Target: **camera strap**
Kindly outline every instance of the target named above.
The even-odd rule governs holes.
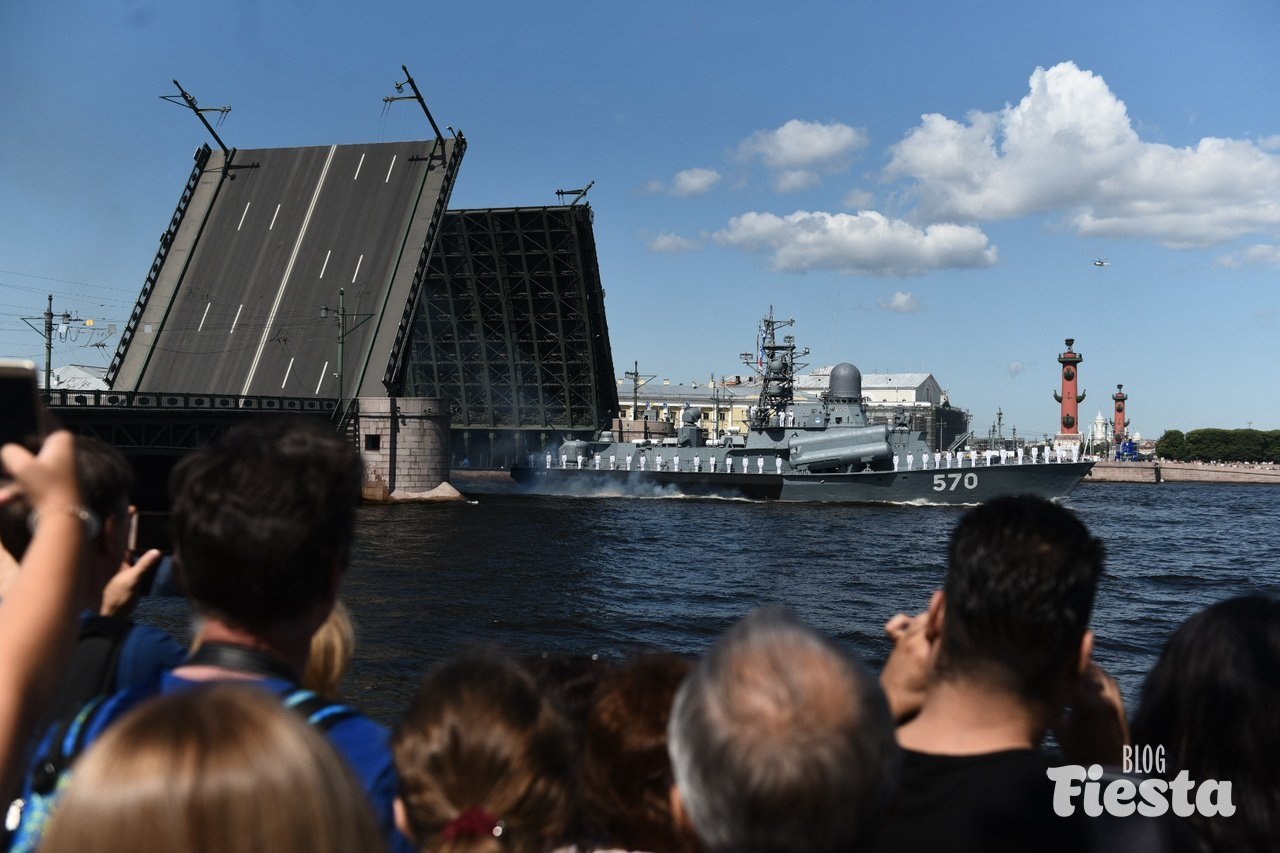
[[[202,665],[211,666],[285,680],[295,684],[299,682],[298,675],[291,666],[274,656],[256,649],[224,643],[205,643],[186,657],[183,665]]]

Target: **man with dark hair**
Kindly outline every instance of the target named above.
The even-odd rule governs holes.
[[[332,608],[349,554],[362,480],[362,462],[352,446],[328,430],[305,422],[287,419],[237,427],[220,442],[183,459],[173,472],[171,518],[178,576],[187,595],[216,637],[248,631],[271,635],[274,644],[285,644],[275,653],[301,669],[312,634]],[[282,632],[303,634],[273,639]]]
[[[875,679],[853,656],[798,621],[790,612],[769,607],[743,619],[720,639],[679,689],[669,724],[669,747],[675,780],[672,797],[676,823],[692,832],[708,853],[767,851],[848,851],[865,849],[892,790],[898,759],[888,708]]]
[[[164,693],[205,681],[251,676],[281,695],[298,685],[309,655],[311,639],[333,609],[349,559],[363,475],[362,463],[352,444],[326,427],[307,420],[285,417],[239,426],[217,443],[185,458],[173,471],[171,517],[178,577],[200,622],[195,651],[185,665],[164,677]],[[321,727],[363,783],[387,838],[407,850],[407,842],[394,831],[392,806],[398,788],[387,729],[355,713]]]
[[[235,428],[223,438],[183,459],[173,472],[171,517],[178,575],[200,624],[191,657],[161,678],[158,689],[165,695],[211,681],[252,679],[304,713],[346,759],[368,793],[384,832],[394,850],[410,849],[394,828],[392,811],[397,782],[386,729],[343,705],[318,704],[297,686],[309,654],[311,637],[332,610],[349,556],[362,478],[362,462],[352,446],[328,428],[299,418],[282,416]],[[131,691],[109,699],[86,725],[86,744],[144,695]]]
[[[914,618],[899,613],[885,627],[897,645],[881,677],[895,716],[901,723],[896,735],[904,751],[903,785],[878,843],[877,850],[1087,850],[1089,841],[1080,822],[1058,818],[1053,811],[1047,759],[1039,752],[1040,742],[1077,689],[1115,690],[1090,662],[1094,634],[1087,628],[1104,559],[1104,547],[1071,512],[1047,500],[1023,495],[997,499],[967,512],[952,534],[944,589],[934,594],[927,611]]]
[[[186,650],[168,633],[154,627],[130,623],[128,619],[136,600],[135,590],[142,577],[156,567],[161,557],[158,550],[149,550],[131,565],[128,561],[136,512],[129,500],[134,482],[133,470],[119,450],[93,437],[83,436],[76,441],[77,471],[84,503],[102,522],[98,535],[87,544],[87,576],[85,612],[100,615],[86,624],[94,631],[108,625],[107,619],[129,627],[121,638],[119,652],[114,661],[115,683],[106,685],[109,692],[154,681],[161,672],[178,664],[185,656]]]

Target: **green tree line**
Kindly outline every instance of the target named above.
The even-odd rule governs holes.
[[[1203,428],[1184,432],[1177,430],[1166,431],[1156,443],[1156,454],[1162,458],[1181,461],[1266,462],[1280,463],[1280,430],[1229,429]]]

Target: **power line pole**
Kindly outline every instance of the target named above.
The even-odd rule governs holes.
[[[49,293],[47,307],[43,315],[43,329],[37,328],[33,323],[41,317],[21,317],[22,321],[28,325],[31,329],[42,336],[45,342],[45,371],[44,388],[47,395],[51,389],[51,370],[52,348],[54,329],[53,325],[54,315],[52,301],[54,296]],[[63,311],[60,318],[62,324],[66,325],[75,322],[79,322],[79,317],[73,318],[68,311]]]
[[[639,373],[638,366],[638,361],[635,361],[633,371],[624,372],[624,377],[632,379],[633,385],[633,402],[632,421],[636,420],[638,412],[638,396],[639,388],[655,378],[655,375],[643,375]]]
[[[45,381],[44,385],[46,394],[50,393],[51,387],[51,369],[53,328],[52,323],[53,316],[52,305],[53,296],[49,293],[47,310],[44,315],[45,324],[44,328],[45,346]]]

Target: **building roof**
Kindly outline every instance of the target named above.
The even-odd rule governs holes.
[[[924,384],[933,377],[931,373],[870,373],[863,375],[862,383],[864,388],[894,388],[898,389],[917,388]]]
[[[51,369],[51,386],[55,388],[82,391],[102,391],[109,390],[105,378],[107,367],[70,364]]]
[[[862,387],[882,389],[918,389],[932,378],[932,373],[921,373],[904,372],[900,373],[862,373]],[[808,374],[796,377],[796,388],[809,390],[826,389],[829,384],[829,375],[834,365],[818,367]]]

